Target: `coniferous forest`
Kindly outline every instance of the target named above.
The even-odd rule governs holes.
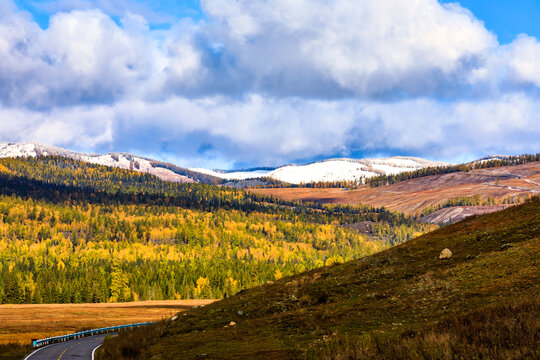
[[[232,295],[243,289],[316,267],[344,261],[370,254],[429,230],[432,226],[415,222],[404,215],[370,207],[328,206],[283,201],[229,188],[200,184],[184,184],[165,182],[147,174],[79,162],[64,157],[51,157],[0,159],[0,303],[55,303],[108,302],[165,299],[218,298]],[[379,223],[372,234],[361,234],[346,225],[364,221]]]

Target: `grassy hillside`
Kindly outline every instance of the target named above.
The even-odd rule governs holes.
[[[296,359],[344,359],[355,358],[378,359],[540,359],[540,299],[540,201],[536,200],[497,213],[467,219],[374,255],[342,264],[317,269],[248,290],[237,295],[181,315],[177,321],[163,322],[153,327],[127,332],[105,342],[100,359]],[[440,251],[448,247],[454,255],[446,260],[439,259]]]

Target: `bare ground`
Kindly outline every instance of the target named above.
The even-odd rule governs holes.
[[[459,206],[444,208],[424,217],[420,218],[419,222],[438,224],[451,224],[457,222],[466,218],[470,216],[477,215],[482,215],[487,214],[505,209],[511,205],[492,205],[488,206]]]

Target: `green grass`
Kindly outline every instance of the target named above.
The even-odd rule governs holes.
[[[25,346],[18,344],[0,344],[0,360],[19,360],[23,359],[26,355],[30,354],[33,350],[32,346],[29,345]]]
[[[490,215],[470,218],[369,257],[339,265],[317,269],[245,291],[235,296],[182,314],[177,322],[163,322],[151,328],[129,331],[105,342],[100,359],[302,359],[380,359],[503,359],[540,358],[540,346],[536,340],[540,337],[540,304],[537,298],[540,291],[540,201],[536,200]],[[438,255],[446,247],[454,253],[450,260],[439,260]],[[228,326],[231,321],[237,322],[235,326]]]

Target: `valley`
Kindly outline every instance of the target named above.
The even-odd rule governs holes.
[[[450,322],[449,311],[462,311],[456,324],[482,311],[500,313],[501,306],[536,311],[538,305],[527,296],[534,288],[539,215],[537,195],[540,191],[540,162],[457,171],[452,168],[427,168],[414,171],[443,173],[416,177],[416,172],[382,175],[395,183],[371,187],[363,184],[353,188],[288,186],[244,189],[168,179],[148,171],[99,164],[62,155],[33,155],[0,159],[0,301],[0,320],[5,326],[0,335],[2,359],[14,359],[29,352],[28,340],[109,325],[164,320],[105,341],[100,359],[147,358],[152,352],[166,359],[179,354],[186,358],[246,358],[331,358],[341,356],[384,358],[376,342],[384,341],[391,349],[404,346],[395,337],[409,331],[429,338],[439,320]],[[443,246],[451,248],[454,255],[446,268],[434,254]],[[480,289],[468,282],[477,272],[489,277],[491,286]],[[511,286],[499,280],[515,272]],[[532,319],[524,317],[525,326],[536,326]],[[181,321],[171,323],[168,319],[178,313]],[[205,342],[200,344],[198,332],[205,332]],[[522,303],[512,295],[519,288]],[[407,176],[415,177],[401,181],[393,176]],[[478,295],[490,301],[479,303]],[[204,308],[188,310],[203,303]],[[412,305],[412,314],[404,309]]]
[[[414,0],[297,1],[239,0],[150,1],[146,0],[0,0],[0,360],[540,360],[540,5],[540,0]]]

